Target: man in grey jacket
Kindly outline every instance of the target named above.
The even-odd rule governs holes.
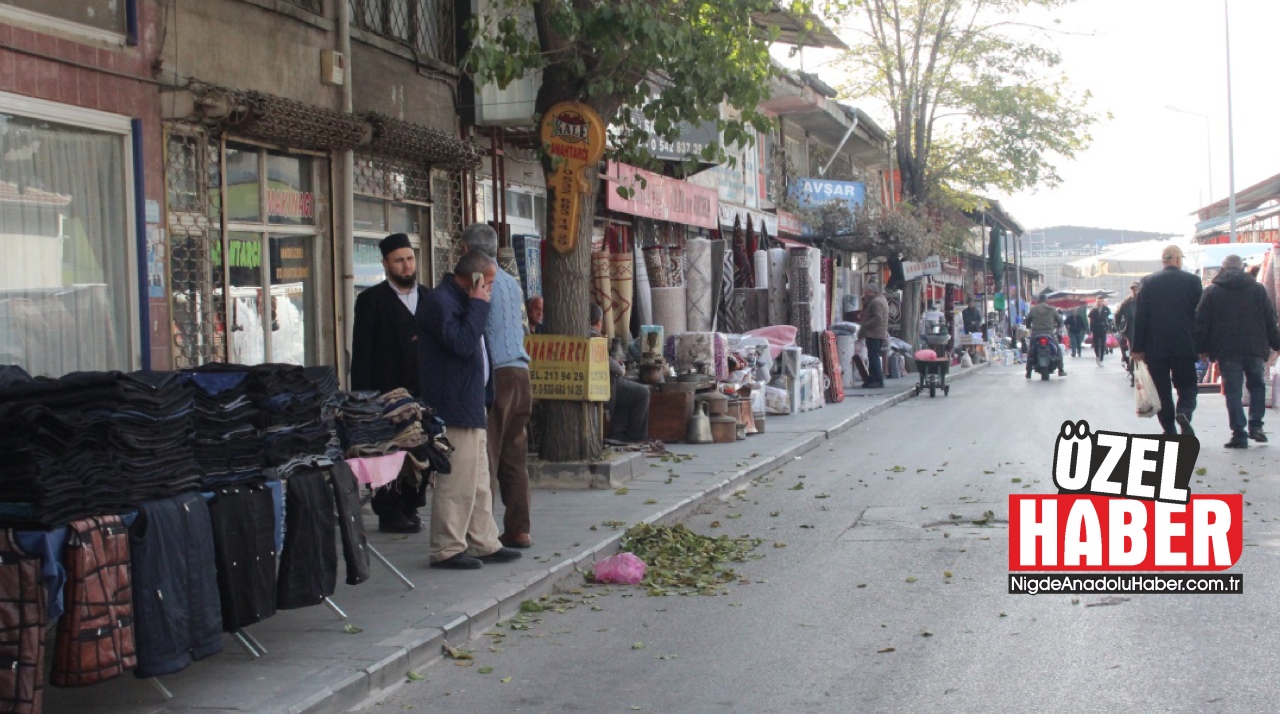
[[[1247,448],[1249,439],[1261,442],[1268,441],[1262,427],[1265,410],[1265,386],[1263,378],[1265,363],[1274,351],[1280,350],[1280,334],[1275,307],[1268,298],[1264,287],[1250,274],[1243,270],[1243,262],[1239,255],[1229,255],[1222,262],[1222,270],[1204,290],[1195,313],[1194,337],[1197,353],[1218,361],[1232,436],[1225,448]],[[1250,400],[1247,422],[1242,402],[1242,387],[1247,383]]]
[[[868,380],[863,384],[864,388],[884,388],[881,354],[888,337],[888,304],[878,285],[873,283],[867,283],[863,290],[863,299],[862,322],[860,326],[860,334],[866,342],[868,357]]]

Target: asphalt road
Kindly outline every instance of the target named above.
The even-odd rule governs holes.
[[[1050,492],[1053,443],[1063,419],[1087,419],[1094,428],[1148,434],[1156,424],[1132,416],[1132,396],[1116,359],[1098,368],[1091,358],[1069,360],[1069,378],[1025,381],[1019,370],[994,367],[955,384],[949,397],[912,399],[851,430],[840,440],[747,485],[734,497],[708,504],[687,523],[700,533],[758,536],[760,558],[737,566],[741,579],[719,596],[649,597],[640,588],[568,587],[524,623],[506,624],[468,646],[475,659],[439,662],[373,707],[377,710],[426,709],[435,712],[713,712],[1079,710],[1275,711],[1280,682],[1277,617],[1277,459],[1280,441],[1241,452],[1221,448],[1229,435],[1221,397],[1204,394],[1194,422],[1203,445],[1192,492],[1245,492],[1244,558],[1232,570],[1246,576],[1243,595],[1008,596],[1007,495]],[[996,517],[985,525],[973,525],[988,510]]]

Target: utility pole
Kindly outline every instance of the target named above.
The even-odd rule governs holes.
[[[1224,0],[1224,21],[1226,41],[1226,55],[1228,114],[1229,185],[1229,204],[1230,238],[1231,243],[1237,242],[1236,211],[1236,196],[1234,188],[1234,161],[1232,97],[1230,58],[1231,54],[1230,49],[1229,14],[1228,1]]]

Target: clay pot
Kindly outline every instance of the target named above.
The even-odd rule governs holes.
[[[711,417],[728,415],[729,398],[717,390],[713,390],[706,393],[700,394],[695,397],[695,402],[704,402],[708,404],[709,412]]]
[[[710,417],[711,427],[711,431],[714,443],[731,443],[737,441],[737,432],[738,424],[737,420],[731,417],[723,415]]]
[[[641,384],[652,385],[662,384],[664,381],[663,369],[661,364],[653,363],[648,364],[641,364],[639,368],[639,373],[638,380]]]

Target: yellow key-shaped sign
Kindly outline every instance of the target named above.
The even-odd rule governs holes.
[[[554,168],[551,184],[555,197],[550,209],[549,242],[561,254],[570,253],[577,245],[579,226],[579,214],[582,198],[592,188],[583,175],[585,169],[599,161],[603,155],[605,146],[605,123],[594,110],[581,102],[563,102],[553,106],[544,116],[541,125],[541,135],[545,150],[551,155]]]

